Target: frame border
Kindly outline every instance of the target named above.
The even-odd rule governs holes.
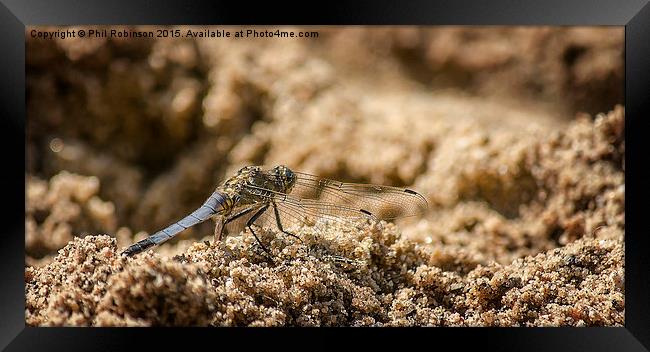
[[[625,95],[627,152],[625,158],[627,182],[633,191],[626,193],[626,320],[624,328],[541,328],[517,329],[504,328],[428,329],[355,329],[353,340],[367,347],[370,330],[374,341],[391,340],[403,349],[405,341],[423,342],[422,335],[435,339],[434,347],[443,341],[461,347],[476,343],[476,347],[521,350],[647,350],[650,346],[650,256],[644,254],[650,241],[643,232],[642,209],[643,195],[648,195],[649,172],[644,170],[642,149],[647,138],[649,123],[641,117],[648,114],[650,85],[650,7],[647,0],[616,1],[612,0],[550,0],[546,2],[506,0],[483,2],[466,0],[429,2],[421,0],[398,4],[383,0],[374,3],[336,4],[283,4],[269,3],[254,5],[232,1],[158,2],[143,0],[120,1],[78,0],[0,0],[0,41],[5,65],[1,65],[2,78],[0,88],[2,130],[6,131],[0,143],[8,164],[7,171],[1,174],[6,209],[3,213],[6,223],[0,254],[3,287],[0,291],[0,348],[15,351],[53,349],[114,350],[121,347],[151,347],[151,341],[186,349],[191,341],[209,342],[219,335],[258,335],[264,339],[237,340],[245,343],[284,339],[287,329],[197,329],[168,328],[140,329],[102,328],[97,329],[25,327],[24,272],[24,223],[16,204],[24,204],[25,122],[25,29],[27,25],[52,24],[245,24],[351,24],[494,25],[625,25]],[[306,329],[306,337],[318,330],[318,344],[340,347],[340,339],[326,337],[332,329]],[[396,330],[401,335],[417,334],[419,338],[410,339],[394,335]]]

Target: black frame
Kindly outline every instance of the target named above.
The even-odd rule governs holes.
[[[641,151],[649,131],[647,119],[650,85],[650,7],[647,0],[618,1],[614,0],[482,1],[477,0],[392,2],[386,1],[349,4],[313,4],[308,2],[289,4],[270,2],[251,4],[234,1],[187,1],[159,2],[143,0],[118,1],[74,0],[44,1],[0,0],[0,39],[1,43],[0,118],[2,122],[2,161],[8,160],[5,172],[1,174],[4,231],[0,248],[1,271],[0,306],[0,348],[15,351],[45,349],[114,350],[121,347],[151,347],[151,340],[187,349],[193,340],[208,344],[209,348],[225,348],[235,335],[252,333],[251,329],[203,329],[37,328],[25,327],[24,270],[24,222],[18,205],[24,205],[25,107],[25,26],[44,24],[286,24],[411,24],[434,25],[454,24],[495,25],[625,25],[625,38],[626,178],[630,192],[626,192],[626,305],[625,328],[528,328],[516,329],[494,328],[438,329],[357,329],[349,336],[362,347],[373,341],[392,342],[403,348],[411,341],[436,349],[453,342],[455,349],[474,345],[480,348],[504,350],[630,350],[641,351],[650,348],[650,256],[646,255],[649,240],[642,223],[641,197],[648,194],[649,174],[643,166],[644,156]],[[259,339],[238,339],[240,345],[258,341],[264,343],[286,337],[286,329],[256,329],[254,333]],[[338,348],[350,345],[338,339],[329,339],[321,337],[313,342]],[[331,334],[329,329],[299,331],[308,334]],[[394,337],[397,331],[401,334],[418,333],[418,338]],[[293,339],[283,343],[301,347]]]

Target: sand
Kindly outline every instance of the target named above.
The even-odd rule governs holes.
[[[625,138],[622,99],[622,28],[379,28],[322,29],[318,40],[204,40],[196,39],[27,41],[28,127],[26,178],[26,323],[30,326],[618,326],[624,325]],[[212,237],[213,221],[194,227],[157,249],[128,259],[118,255],[125,247],[196,209],[223,179],[246,164],[286,164],[291,168],[345,181],[407,186],[425,195],[431,207],[425,217],[395,222],[320,223],[295,229],[302,241],[264,229],[262,238],[275,257],[269,261],[248,230],[215,243]]]

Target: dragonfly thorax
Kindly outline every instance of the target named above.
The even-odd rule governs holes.
[[[246,182],[251,193],[257,195],[265,195],[270,191],[281,193],[289,193],[295,184],[296,178],[295,174],[288,168],[284,166],[277,166],[270,170],[263,170],[259,167],[257,167],[245,170],[247,175]],[[261,192],[255,192],[256,190]]]
[[[281,194],[289,194],[296,182],[296,174],[291,170],[285,166],[277,166],[272,169],[263,170],[260,166],[247,166],[240,169],[237,174],[225,182],[221,189],[233,197],[235,206],[251,204],[258,202],[264,203]]]

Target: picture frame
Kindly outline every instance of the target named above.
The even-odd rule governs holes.
[[[271,341],[289,344],[290,334],[334,348],[343,342],[334,335],[345,334],[352,345],[365,346],[370,343],[403,346],[402,341],[430,343],[430,348],[454,345],[461,349],[476,347],[499,350],[549,351],[554,350],[641,351],[650,349],[650,257],[645,253],[650,246],[642,221],[645,209],[642,197],[648,194],[649,173],[645,170],[648,126],[646,122],[650,84],[650,6],[647,1],[524,1],[413,1],[406,3],[382,1],[358,3],[280,4],[266,3],[258,7],[249,4],[219,1],[174,2],[126,1],[35,1],[1,0],[0,5],[0,38],[3,57],[1,89],[4,137],[1,142],[6,166],[2,178],[5,227],[0,251],[2,286],[0,293],[0,346],[8,351],[45,350],[117,350],[150,348],[152,341],[167,347],[188,348],[186,342],[206,343],[214,348],[223,348],[226,340],[236,338],[245,343],[260,343],[268,347]],[[152,328],[37,328],[25,326],[24,251],[24,223],[16,203],[24,207],[25,117],[25,26],[44,24],[119,24],[335,24],[504,25],[604,25],[625,26],[625,123],[627,150],[625,163],[627,188],[626,197],[625,275],[626,315],[624,328],[483,328],[347,329],[213,329]]]

